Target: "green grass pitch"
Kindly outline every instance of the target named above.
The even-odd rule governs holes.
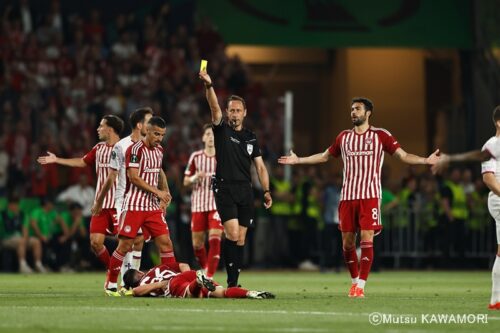
[[[259,272],[243,271],[239,281],[250,289],[273,291],[278,297],[273,300],[126,298],[106,298],[102,291],[104,274],[92,273],[88,274],[0,275],[0,332],[90,332],[136,332],[140,331],[159,332],[274,332],[281,333],[328,332],[500,332],[500,311],[487,310],[491,286],[491,273],[487,271],[475,272],[444,272],[416,271],[372,273],[366,286],[366,299],[350,299],[346,296],[350,283],[347,273]],[[487,323],[436,323],[422,322],[421,314],[488,314]],[[395,317],[402,315],[416,318],[417,322],[404,324],[390,322],[375,326],[369,323],[369,314],[377,312]],[[215,280],[224,281],[225,274],[219,271]]]

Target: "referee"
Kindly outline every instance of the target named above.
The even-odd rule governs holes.
[[[264,191],[264,205],[267,210],[272,204],[272,198],[269,189],[269,176],[261,155],[256,136],[253,132],[243,128],[243,122],[247,112],[244,99],[238,96],[233,95],[228,98],[226,107],[227,121],[223,121],[223,115],[209,75],[203,70],[198,76],[204,83],[206,90],[206,97],[211,111],[213,131],[215,139],[216,173],[212,184],[217,210],[223,223],[226,236],[223,254],[226,267],[228,288],[238,286],[238,279],[243,260],[243,250],[248,227],[252,226],[254,217],[253,201],[254,202],[250,171],[252,161],[254,162],[260,182]]]

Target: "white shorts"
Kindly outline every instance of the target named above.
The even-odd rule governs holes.
[[[494,219],[496,223],[497,244],[500,244],[500,199],[498,196],[490,194],[488,198],[488,208],[489,212]]]

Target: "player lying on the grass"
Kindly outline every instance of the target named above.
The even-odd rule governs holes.
[[[169,297],[192,298],[240,298],[263,299],[270,299],[275,297],[272,293],[264,291],[250,291],[246,289],[238,287],[233,287],[225,288],[219,285],[214,281],[206,277],[203,270],[194,271],[194,270],[181,271],[181,269],[172,265],[161,264],[152,268],[147,272],[131,269],[126,272],[123,278],[127,289],[132,288],[130,293],[123,294],[138,297]]]

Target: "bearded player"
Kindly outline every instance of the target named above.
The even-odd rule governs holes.
[[[427,158],[407,153],[387,130],[370,126],[369,119],[373,112],[373,104],[368,98],[354,98],[351,103],[350,115],[354,128],[342,131],[336,138],[330,147],[323,152],[306,157],[298,157],[292,150],[289,156],[283,156],[277,161],[282,164],[314,164],[323,163],[329,160],[330,156],[341,157],[343,161],[343,182],[339,207],[339,228],[342,233],[343,249],[344,258],[352,279],[352,284],[348,294],[349,297],[364,297],[364,290],[373,260],[373,239],[375,235],[381,232],[382,226],[380,222],[381,172],[385,152],[394,155],[401,161],[408,164],[434,165],[439,159],[437,150]],[[360,236],[361,258],[359,262],[356,252],[356,237],[359,232]]]

